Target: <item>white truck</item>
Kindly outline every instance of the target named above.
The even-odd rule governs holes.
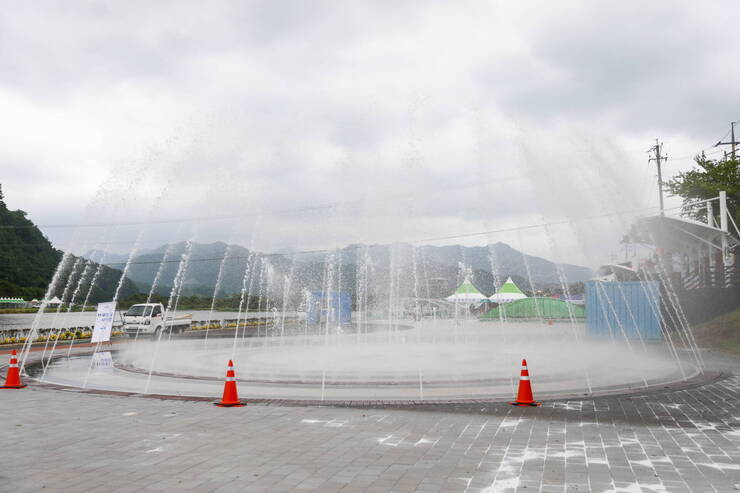
[[[123,315],[123,330],[131,337],[135,337],[138,335],[150,335],[158,337],[162,331],[174,333],[181,333],[191,328],[192,315],[188,314],[180,315],[176,317],[172,317],[168,315],[166,320],[164,320],[165,309],[161,303],[145,303],[132,305]]]

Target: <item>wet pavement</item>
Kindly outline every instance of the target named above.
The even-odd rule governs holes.
[[[740,489],[740,358],[717,353],[704,354],[710,368],[730,372],[707,384],[634,396],[546,402],[540,408],[521,408],[492,403],[410,408],[355,408],[253,404],[240,408],[222,409],[206,403],[88,394],[31,385],[27,390],[1,390],[3,452],[0,485],[2,491],[311,491],[503,491],[726,492]]]
[[[523,354],[527,357],[539,397],[580,397],[642,389],[648,386],[663,386],[698,374],[698,358],[692,363],[692,352],[682,352],[677,360],[666,345],[653,343],[638,347],[612,340],[593,340],[576,342],[571,325],[563,324],[553,327],[522,323],[505,328],[477,323],[456,325],[440,320],[419,330],[363,334],[361,343],[356,334],[312,335],[238,338],[238,334],[205,338],[202,333],[162,340],[142,339],[106,348],[114,366],[107,368],[91,362],[89,355],[57,359],[42,372],[46,383],[111,391],[209,397],[219,393],[225,373],[225,362],[233,359],[241,391],[255,399],[300,400],[306,402],[368,401],[375,402],[412,401],[507,400],[515,393]],[[33,375],[42,378],[38,368],[29,368]],[[55,356],[66,355],[64,346]]]

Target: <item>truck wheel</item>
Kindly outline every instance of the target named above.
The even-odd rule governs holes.
[[[153,336],[155,337],[153,338],[159,339],[161,331],[161,327],[157,327],[154,332]]]

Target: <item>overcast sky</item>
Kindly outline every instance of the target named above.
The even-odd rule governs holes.
[[[500,241],[552,259],[594,265],[620,250],[616,242],[635,212],[651,213],[657,202],[654,165],[648,165],[646,151],[659,136],[669,157],[666,175],[690,168],[691,156],[717,142],[740,116],[738,2],[431,2],[220,1],[216,2],[15,2],[6,4],[0,20],[0,169],[7,205],[27,211],[57,247],[82,252],[101,246],[120,253],[129,250],[137,237],[140,249],[186,238],[232,241],[266,250],[321,248],[356,242],[409,241],[476,244]],[[106,226],[120,222],[154,222],[151,226]],[[102,224],[81,229],[62,225]]]

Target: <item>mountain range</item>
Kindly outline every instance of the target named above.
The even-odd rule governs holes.
[[[192,242],[189,261],[184,265],[182,294],[211,296],[221,269],[221,282],[217,296],[226,297],[240,292],[243,283],[252,294],[262,292],[280,296],[286,289],[292,297],[298,297],[300,289],[323,290],[330,278],[333,288],[354,292],[365,290],[374,297],[393,295],[437,298],[451,295],[467,274],[482,293],[490,296],[509,276],[525,291],[554,288],[561,285],[557,264],[543,258],[527,255],[501,242],[486,246],[414,246],[407,244],[379,245],[352,245],[329,252],[294,252],[270,253],[252,252],[238,245],[216,242],[205,244]],[[168,295],[188,246],[184,241],[134,255],[126,274],[142,290],[148,291],[156,280],[155,293]],[[564,263],[560,269],[567,283],[583,282],[592,276],[589,268]],[[129,256],[88,252],[86,256],[99,259],[108,266],[123,270]]]

